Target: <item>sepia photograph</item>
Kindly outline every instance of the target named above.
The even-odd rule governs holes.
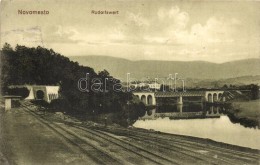
[[[163,165],[260,165],[260,16],[260,0],[255,0],[0,0],[0,165]]]

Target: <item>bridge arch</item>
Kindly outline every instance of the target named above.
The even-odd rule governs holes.
[[[214,102],[218,101],[218,97],[217,93],[214,93],[213,96],[213,102]]]
[[[211,93],[209,93],[208,96],[208,100],[209,102],[213,102],[213,97]]]
[[[151,116],[153,112],[152,110],[148,110],[147,113],[148,116]]]
[[[218,100],[221,100],[222,99],[222,95],[224,94],[220,93],[218,95]]]
[[[153,99],[151,95],[148,95],[147,98],[147,105],[153,105]]]
[[[146,96],[144,95],[141,96],[141,100],[145,105],[146,103]]]
[[[224,91],[221,91],[218,90],[214,91],[206,91],[205,94],[205,100],[210,103],[221,101],[225,101],[223,95]]]
[[[213,112],[214,114],[218,114],[218,107],[213,106],[215,107],[213,107]]]
[[[156,105],[156,99],[154,93],[155,92],[133,92],[133,94],[139,98],[145,105]]]

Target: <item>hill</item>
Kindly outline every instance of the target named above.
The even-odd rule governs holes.
[[[79,64],[86,66],[90,66],[96,70],[101,70],[105,69],[109,71],[114,77],[122,79],[126,79],[126,74],[131,72],[131,77],[138,79],[149,77],[151,78],[160,77],[166,77],[170,74],[178,73],[179,76],[184,78],[201,79],[203,80],[208,79],[214,80],[234,78],[244,76],[254,76],[260,74],[260,69],[259,65],[260,63],[260,59],[249,59],[237,61],[228,62],[219,64],[202,61],[190,61],[186,62],[182,61],[158,61],[148,60],[132,61],[121,58],[110,57],[106,56],[76,56],[72,57],[69,57],[71,60],[79,62]]]
[[[192,79],[190,78],[186,79],[186,86],[189,87],[198,87],[207,88],[218,87],[222,87],[225,85],[229,86],[230,85],[240,86],[252,84],[260,84],[260,75],[255,75],[257,76],[244,76],[232,78],[222,79],[215,80],[209,79],[204,80],[198,79]]]
[[[86,114],[94,116],[110,113],[120,119],[113,122],[126,126],[145,114],[145,105],[139,100],[134,99],[131,92],[115,91],[113,85],[117,82],[108,72],[104,71],[97,74],[91,67],[85,66],[81,66],[76,62],[71,61],[66,57],[58,53],[51,49],[47,49],[39,46],[30,48],[25,46],[18,45],[13,49],[7,42],[0,51],[1,73],[0,75],[1,81],[0,95],[10,95],[9,85],[23,85],[27,84],[36,85],[60,85],[59,98],[54,100],[49,104],[42,100],[38,99],[40,105],[48,107],[51,112],[58,111],[66,112],[68,114],[72,114],[81,116],[86,116]],[[100,79],[101,83],[92,82],[92,80]],[[104,82],[108,79],[113,79],[113,81]],[[86,73],[90,73],[89,74],[86,80]],[[20,92],[16,89],[16,93],[21,93]]]

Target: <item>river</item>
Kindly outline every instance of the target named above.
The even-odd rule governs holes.
[[[191,110],[191,106],[176,105],[168,111],[164,111],[156,112],[156,110],[150,110],[145,116],[134,123],[135,127],[147,129],[152,129],[158,131],[175,134],[192,136],[197,137],[204,138],[208,138],[220,142],[256,149],[260,149],[260,139],[259,141],[260,134],[260,130],[256,128],[251,128],[243,126],[239,123],[232,123],[229,117],[224,113],[222,107],[205,107],[201,106],[199,110],[197,105],[195,110]],[[161,108],[157,108],[157,110]]]

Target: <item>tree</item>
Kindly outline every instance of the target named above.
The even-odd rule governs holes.
[[[252,98],[254,100],[259,99],[259,86],[254,84],[251,84],[251,88]]]
[[[29,96],[29,90],[25,87],[23,88],[15,88],[7,89],[6,91],[8,95],[11,95],[22,96],[20,97],[25,98]]]
[[[22,85],[26,84],[49,85],[60,85],[60,93],[62,97],[62,101],[58,101],[52,105],[59,106],[63,109],[62,103],[66,103],[66,111],[73,113],[93,113],[93,110],[99,109],[99,113],[109,113],[111,112],[120,114],[129,101],[133,100],[132,93],[117,92],[113,90],[114,84],[120,82],[120,81],[112,77],[106,69],[97,74],[92,68],[85,66],[81,66],[76,62],[70,61],[69,58],[63,56],[51,49],[50,50],[39,46],[35,48],[29,48],[25,46],[17,45],[13,50],[9,44],[5,44],[1,51],[2,72],[1,77],[3,88],[7,89],[8,85]],[[78,89],[78,80],[86,76],[88,74],[90,82],[89,86],[93,85],[92,79],[99,78],[102,82],[102,91],[96,92],[89,90],[89,92],[83,92]],[[133,107],[138,105],[135,103]]]
[[[228,87],[227,84],[224,84],[222,88],[225,89],[229,88]]]

